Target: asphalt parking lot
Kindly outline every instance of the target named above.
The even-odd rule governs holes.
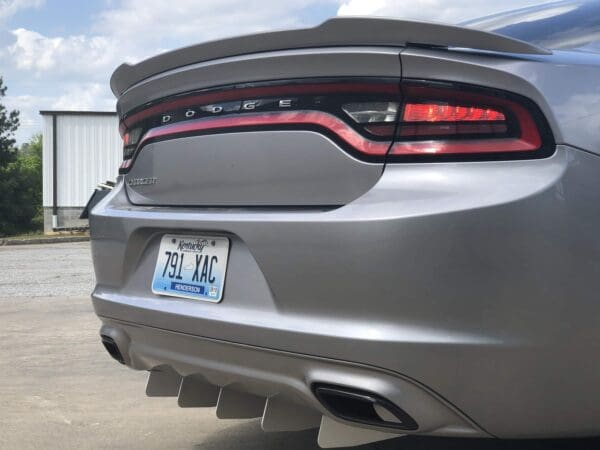
[[[179,409],[174,399],[147,399],[144,394],[146,375],[119,365],[108,356],[100,345],[97,332],[99,323],[94,314],[88,296],[94,283],[88,243],[0,247],[0,392],[0,449],[54,448],[69,449],[75,448],[182,449],[215,450],[239,449],[258,450],[316,450],[316,431],[297,433],[263,433],[257,420],[233,421],[216,420],[213,409]],[[357,448],[382,450],[535,449],[600,449],[600,440],[542,441],[506,441],[415,438],[410,437]]]

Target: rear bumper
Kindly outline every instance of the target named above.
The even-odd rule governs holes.
[[[249,382],[240,372],[256,373],[252,355],[284,355],[298,361],[326,359],[337,368],[334,379],[321,381],[343,385],[345,367],[384,375],[402,408],[401,392],[408,379],[463,421],[455,434],[472,433],[474,426],[467,416],[492,435],[503,437],[569,436],[599,434],[600,415],[596,379],[600,364],[594,356],[600,348],[597,319],[600,308],[593,295],[600,289],[600,244],[596,237],[600,224],[600,158],[561,146],[550,159],[529,161],[387,166],[381,179],[368,193],[341,208],[325,210],[188,209],[132,206],[121,184],[91,214],[92,247],[98,284],[93,295],[95,310],[107,324],[124,328],[133,345],[127,350],[133,367],[144,369],[166,364],[182,375],[193,373],[239,383]],[[162,298],[149,292],[160,236],[167,232],[227,235],[232,243],[224,299],[220,304]],[[267,397],[283,367],[296,367],[287,385],[299,386],[301,400],[316,402],[306,391],[313,379],[312,370],[274,357],[256,357],[272,375],[258,392],[251,381],[248,390]],[[235,352],[220,350],[203,360],[210,350],[199,342],[235,348]],[[211,376],[213,366],[232,366]],[[437,430],[450,435],[448,427]]]
[[[313,394],[312,388],[316,383],[332,384],[375,392],[403,408],[410,409],[420,428],[415,432],[445,436],[487,436],[478,427],[445,401],[415,382],[390,371],[358,364],[238,344],[102,318],[104,324],[100,333],[113,337],[129,366],[135,369],[161,371],[161,380],[149,380],[147,391],[148,396],[179,396],[178,403],[185,408],[202,396],[202,406],[217,406],[216,414],[222,418],[263,417],[263,428],[267,431],[283,431],[319,427],[322,415],[330,415]],[[224,402],[222,394],[217,405],[217,393],[222,388],[229,396],[240,395],[235,400],[236,405]],[[276,411],[264,410],[267,400],[278,407]],[[181,388],[183,379],[192,389]],[[252,405],[256,399],[258,404],[253,414]]]

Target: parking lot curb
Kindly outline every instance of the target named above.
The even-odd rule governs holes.
[[[67,236],[63,237],[50,237],[44,238],[22,239],[0,239],[0,246],[23,245],[43,244],[60,243],[86,242],[90,240],[90,236]]]

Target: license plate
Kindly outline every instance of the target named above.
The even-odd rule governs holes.
[[[164,235],[161,240],[160,247],[152,283],[152,292],[156,294],[214,302],[218,302],[222,299],[229,251],[229,239],[223,237]]]

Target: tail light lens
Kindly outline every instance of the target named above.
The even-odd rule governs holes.
[[[128,169],[138,145],[142,134],[143,129],[139,127],[126,132],[122,134],[123,144],[123,164],[121,165],[121,169]]]
[[[340,80],[320,80],[255,84],[196,92],[146,105],[126,115],[121,124],[124,146],[121,173],[126,173],[139,150],[149,142],[198,134],[270,129],[300,129],[313,130],[327,135],[355,157],[365,160],[388,162],[534,158],[548,155],[552,151],[551,133],[537,106],[527,99],[504,92],[448,83],[420,81],[404,81],[400,83],[395,79],[350,79]]]
[[[423,103],[405,103],[402,119],[403,123],[418,122],[436,122],[434,123],[447,122],[453,123],[462,122],[473,122],[477,123],[490,122],[504,122],[506,118],[504,114],[496,109],[489,107],[466,106],[456,105],[446,101],[426,101]]]
[[[520,159],[546,156],[552,151],[551,134],[545,120],[536,105],[525,98],[500,91],[448,83],[405,81],[402,86],[403,96],[403,106],[397,128],[395,140],[389,154],[389,161],[421,160],[425,161],[499,159]]]

